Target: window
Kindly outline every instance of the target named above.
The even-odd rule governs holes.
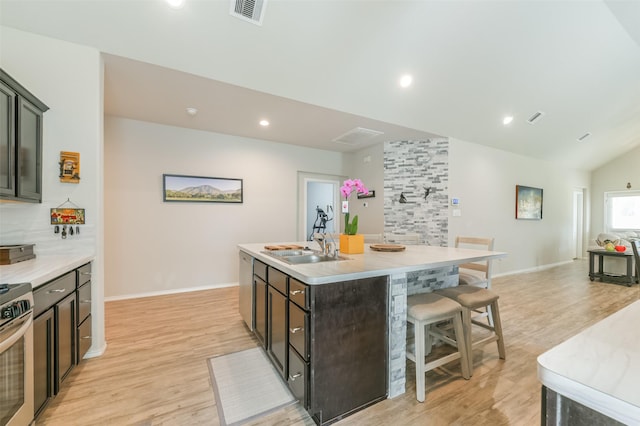
[[[631,230],[640,231],[640,191],[625,191],[623,192],[609,192],[605,193],[605,227],[608,232],[628,231]]]

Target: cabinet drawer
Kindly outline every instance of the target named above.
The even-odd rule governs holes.
[[[299,400],[302,406],[306,409],[308,406],[307,397],[308,393],[307,390],[308,364],[300,358],[298,354],[289,347],[289,375],[287,379],[287,382],[290,389],[295,398]]]
[[[256,259],[254,259],[254,274],[261,278],[263,281],[267,282],[267,265],[263,263]]]
[[[304,311],[294,304],[289,302],[289,342],[295,349],[305,360],[309,360],[308,339],[307,340],[309,319],[309,314]]]
[[[82,266],[76,270],[77,276],[77,286],[79,287],[83,285],[85,283],[91,280],[91,263],[89,263],[83,266]]]
[[[269,267],[268,274],[268,281],[269,285],[276,289],[286,296],[287,292],[287,275],[273,268]]]
[[[78,324],[82,323],[91,313],[91,282],[87,282],[78,289],[78,302],[77,300],[78,311],[77,320]]]
[[[289,288],[289,299],[305,310],[309,310],[309,295],[308,286],[290,277]]]
[[[54,280],[49,283],[39,287],[34,292],[34,317],[36,317],[43,312],[76,290],[76,278],[75,271],[72,271]]]
[[[77,356],[78,362],[79,364],[89,349],[92,343],[92,325],[91,316],[89,315],[82,323],[77,329],[77,340],[78,352]]]

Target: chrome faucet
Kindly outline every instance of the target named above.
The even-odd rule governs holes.
[[[336,244],[331,235],[328,237],[332,240],[327,242],[327,235],[322,233],[315,233],[313,236],[313,240],[319,244],[321,253],[325,255],[330,256],[336,257],[338,251],[336,248]]]
[[[313,240],[318,243],[320,247],[320,251],[324,254],[325,254],[326,248],[326,235],[321,233],[314,233],[313,236]]]

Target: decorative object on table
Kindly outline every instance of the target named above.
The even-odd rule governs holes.
[[[407,248],[403,245],[397,244],[372,244],[371,243],[370,248],[375,251],[388,252],[398,252],[403,251]]]
[[[340,189],[340,190],[345,199],[342,203],[342,210],[345,215],[345,222],[344,231],[340,236],[340,252],[350,254],[357,254],[364,253],[364,235],[357,235],[358,225],[358,216],[355,214],[350,222],[350,214],[348,210],[348,199],[352,192],[356,192],[358,194],[366,194],[370,193],[360,179],[346,179]]]
[[[60,161],[59,163],[60,173],[59,177],[61,182],[70,183],[79,183],[80,179],[80,154],[76,152],[72,152],[60,151]]]
[[[163,174],[163,201],[168,202],[195,202],[218,203],[243,203],[243,180],[241,179],[210,177]]]
[[[519,185],[516,185],[516,202],[515,211],[516,219],[542,220],[543,196],[543,189]]]
[[[613,251],[622,251],[616,249],[617,246],[620,246],[620,239],[614,239],[606,238],[602,240],[601,241],[598,237],[596,240],[597,245],[603,248],[604,250],[612,252]],[[621,250],[623,251],[627,250],[625,246],[625,250]]]
[[[54,225],[54,234],[62,233],[61,234],[62,239],[66,239],[68,234],[72,235],[76,234],[80,234],[80,229],[78,225],[82,225],[85,224],[85,209],[78,206],[68,199],[56,208],[50,208],[50,215],[51,225]],[[75,224],[75,230],[73,227]]]
[[[627,248],[626,246],[617,245],[614,247],[617,252],[625,252]]]

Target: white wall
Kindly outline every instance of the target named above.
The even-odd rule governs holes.
[[[115,298],[236,284],[238,272],[238,243],[296,241],[297,219],[297,171],[341,175],[345,173],[345,156],[339,153],[220,134],[173,127],[107,116],[105,123],[105,296]],[[162,200],[162,173],[243,179],[244,203],[240,204],[166,203]]]
[[[381,143],[374,146],[362,149],[353,154],[349,164],[348,175],[351,179],[359,178],[369,190],[375,190],[375,198],[357,199],[356,195],[350,195],[349,204],[352,214],[358,214],[358,232],[365,234],[382,234],[384,231],[384,144]],[[338,219],[344,221],[343,214]],[[364,206],[366,202],[367,207]]]
[[[593,171],[591,175],[592,187],[592,199],[591,210],[592,226],[591,239],[596,238],[599,233],[604,232],[604,193],[611,191],[626,191],[627,182],[632,184],[631,190],[640,190],[640,146],[626,154],[617,158],[611,162]]]
[[[552,164],[451,138],[449,162],[449,196],[459,198],[462,215],[454,218],[449,208],[449,245],[453,245],[456,235],[483,236],[495,236],[495,250],[508,252],[508,257],[494,263],[494,274],[521,271],[569,261],[573,258],[572,234],[573,214],[572,195],[575,188],[587,189],[590,185],[588,172],[560,169]],[[515,185],[525,185],[543,189],[543,220],[515,220]]]
[[[95,49],[56,40],[0,26],[0,66],[47,105],[51,109],[44,114],[43,147],[43,200],[41,204],[23,203],[0,203],[0,240],[1,244],[34,243],[36,255],[56,253],[84,253],[96,255],[92,277],[92,291],[93,345],[90,352],[100,352],[104,347],[104,331],[102,241],[102,105],[102,64],[99,53]],[[81,225],[82,233],[62,240],[59,234],[55,235],[49,219],[50,209],[63,203],[68,199],[86,210],[86,225]],[[59,178],[59,167],[60,151],[80,152],[81,166],[81,180],[79,184],[60,183]]]

